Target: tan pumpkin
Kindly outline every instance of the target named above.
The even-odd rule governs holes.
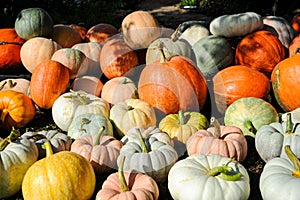
[[[104,23],[100,23],[95,25],[90,28],[89,29],[86,34],[86,37],[89,42],[96,42],[100,44],[104,44],[109,38],[119,33],[118,29],[114,26],[110,24]]]
[[[62,48],[59,44],[54,41],[53,40],[41,37],[35,37],[26,41],[21,48],[20,53],[20,55],[22,63],[27,70],[32,73],[37,65],[44,61],[51,60],[51,58],[54,52]]]
[[[52,39],[58,43],[62,48],[70,48],[74,45],[78,43],[82,42],[82,40],[81,36],[79,32],[73,28],[67,25],[54,25]]]
[[[84,91],[90,94],[100,97],[101,92],[103,87],[103,83],[102,82],[99,78],[92,76],[80,76],[82,77],[78,77],[72,82],[71,89],[75,91]]]
[[[23,78],[9,78],[2,80],[0,83],[0,91],[12,90],[16,91],[21,92],[28,96],[29,94],[29,92],[30,80]]]

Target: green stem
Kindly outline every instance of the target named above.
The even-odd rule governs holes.
[[[0,86],[0,90],[2,90],[6,84],[7,82],[8,81],[4,81]]]
[[[161,41],[158,48],[160,55],[160,63],[164,63],[168,61],[170,60],[168,59],[167,59],[163,50],[164,45],[165,46]]]
[[[178,115],[179,117],[180,125],[184,125],[185,124],[185,120],[184,111],[183,110],[179,110]]]
[[[256,134],[257,131],[253,124],[250,120],[246,120],[248,121],[245,121],[244,126],[245,124],[246,129],[250,132],[254,134]]]
[[[218,120],[214,117],[211,117],[211,126],[212,124],[214,128],[214,132],[213,134],[215,138],[220,138],[221,134],[220,124]]]
[[[94,146],[99,145],[100,141],[100,139],[103,135],[103,130],[104,132],[105,128],[103,125],[99,130],[97,134],[97,136],[94,143]]]
[[[78,98],[78,99],[83,105],[87,105],[88,103],[87,99],[79,94],[79,93],[73,90],[71,90],[69,91],[75,95],[76,96],[71,96],[71,98],[75,98],[74,97]],[[70,98],[70,96],[65,96],[65,98]]]
[[[11,79],[9,80],[8,81],[9,88],[12,88],[16,86],[17,84],[17,82],[13,82]]]
[[[3,151],[9,143],[15,140],[20,136],[20,132],[19,131],[14,129],[14,127],[13,127],[9,135],[4,139],[0,142],[0,151]]]
[[[235,181],[240,179],[242,175],[240,172],[236,171],[234,171],[232,167],[231,167],[227,165],[235,160],[233,159],[232,159],[224,165],[222,166],[218,166],[211,169],[208,174],[210,176],[217,176],[222,179],[228,181]]]
[[[48,157],[54,154],[53,153],[52,147],[49,141],[47,140],[42,146],[42,148],[46,150],[46,157]]]
[[[125,77],[123,78],[122,78],[120,83],[123,84],[127,84],[128,83],[128,79]]]
[[[138,136],[141,146],[142,149],[142,153],[148,153],[149,151],[147,147],[146,143],[143,137],[139,128],[136,129]]]
[[[295,171],[293,171],[292,175],[295,177],[300,178],[300,161],[297,157],[291,150],[290,145],[287,145],[283,148],[285,148],[285,151],[289,159],[292,163],[295,169]]]
[[[83,126],[90,123],[92,121],[86,118],[80,118],[80,131],[84,131]]]
[[[294,124],[293,124],[291,116],[291,113],[287,113],[287,114],[286,118],[287,116],[286,122],[286,132],[284,132],[288,134],[292,133]]]
[[[120,161],[118,169],[118,175],[120,187],[121,192],[124,192],[129,191],[129,188],[126,182],[124,174],[123,169],[125,158],[125,157],[123,154],[120,158]]]

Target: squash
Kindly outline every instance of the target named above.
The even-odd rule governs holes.
[[[222,15],[213,19],[210,23],[209,28],[210,32],[214,35],[228,37],[233,37],[244,36],[255,31],[259,30],[263,28],[263,20],[260,14],[253,12],[243,12],[243,13],[224,15]]]
[[[192,47],[196,57],[196,62],[197,66],[205,77],[208,79],[210,79],[220,70],[227,67],[228,66],[232,65],[234,60],[234,52],[228,40],[221,36],[209,35],[198,40]]]
[[[34,37],[34,38],[27,40],[22,46],[20,52],[20,56],[22,63],[27,70],[31,73],[33,72],[37,65],[45,61],[51,60],[51,58],[55,51],[56,51],[62,48],[59,44],[54,41],[53,40],[42,37]]]
[[[122,137],[126,135],[127,131],[133,127],[137,126],[141,126],[143,128],[148,128],[148,127],[156,125],[157,120],[154,108],[148,103],[140,99],[127,99],[125,100],[113,105],[110,110],[110,113],[109,118],[112,122],[115,129],[118,135],[118,136]]]
[[[43,144],[46,149],[46,157],[36,162],[27,170],[22,183],[22,194],[25,200],[30,199],[32,200],[39,199],[76,199],[88,200],[92,197],[96,183],[96,177],[92,165],[82,156],[76,153],[69,151],[63,151],[53,154],[49,140]]]
[[[1,118],[0,128],[4,129],[5,130],[10,130],[12,127],[19,128],[25,127],[30,121],[32,121],[35,116],[36,112],[36,109],[32,100],[32,99],[23,93],[12,90],[8,90],[4,91],[0,91],[0,120]]]
[[[67,132],[67,135],[73,139],[76,139],[83,136],[88,135],[92,135],[98,133],[98,130],[102,127],[104,127],[104,132],[103,130],[102,135],[106,135],[113,136],[113,128],[112,124],[108,118],[101,114],[97,113],[87,113],[83,114],[80,114],[73,118]]]
[[[118,167],[120,164],[122,156],[126,157],[124,164],[124,170],[126,171],[131,170],[140,173],[144,173],[152,177],[156,182],[161,183],[167,180],[168,172],[178,159],[177,153],[174,147],[163,141],[160,141],[155,138],[155,134],[150,134],[144,138],[141,133],[139,128],[136,128],[138,138],[133,140],[129,141],[122,146],[118,159]]]
[[[233,126],[227,126],[221,125],[216,118],[212,117],[211,120],[211,124],[212,126],[204,130],[199,130],[190,136],[186,143],[187,152],[189,156],[195,154],[217,154],[225,157],[232,158],[240,162],[243,162],[247,155],[248,147],[247,141],[240,128]]]
[[[152,14],[146,11],[141,10],[137,10],[130,13],[126,15],[123,19],[121,23],[121,30],[123,35],[124,41],[129,47],[135,50],[138,49],[142,49],[146,48],[156,39],[160,37],[161,33],[161,29],[159,24]]]
[[[29,96],[30,86],[30,80],[23,78],[7,78],[1,81],[0,82],[0,91],[12,90],[23,93],[24,94],[28,96]]]
[[[226,110],[224,117],[224,122],[225,126],[235,126],[241,129],[244,135],[246,136],[255,138],[255,135],[258,129],[264,125],[270,124],[270,123],[279,121],[278,113],[277,112],[273,105],[266,101],[262,99],[254,97],[244,97],[237,100],[230,105]]]
[[[158,185],[154,179],[148,175],[131,171],[123,171],[123,168],[125,157],[121,157],[118,172],[113,173],[108,176],[102,185],[102,188],[97,192],[96,196],[96,200],[109,200],[113,198],[118,199],[126,200],[147,199],[158,200],[159,196],[159,190]]]
[[[291,42],[288,48],[288,53],[289,51],[288,57],[291,57],[297,54],[298,53],[300,53],[300,34],[296,36],[295,36],[293,40]]]
[[[217,109],[220,113],[224,114],[228,106],[238,99],[244,97],[254,97],[266,99],[270,96],[271,85],[268,77],[267,77],[262,73],[256,70],[246,66],[240,65],[232,65],[218,72],[215,75],[212,80],[213,82],[213,92]]]
[[[28,131],[24,132],[20,137],[25,138],[35,143],[38,148],[39,152],[39,153],[38,159],[43,159],[46,155],[46,151],[42,147],[43,144],[47,141],[49,141],[51,145],[53,152],[56,153],[62,151],[68,151],[71,149],[72,139],[64,133],[57,130],[43,130],[39,131]]]
[[[294,30],[298,33],[300,33],[300,13],[296,14],[295,14],[290,22],[291,25]]]
[[[75,78],[70,87],[73,91],[84,91],[90,94],[100,97],[103,86],[103,85],[102,81],[98,78],[94,76],[86,75],[82,75],[84,76],[77,77]]]
[[[52,36],[53,32],[53,20],[49,13],[43,9],[38,7],[36,8],[27,8],[20,11],[17,16],[15,22],[14,27],[18,35],[22,38],[26,40],[28,40],[35,37],[44,37],[49,38]]]
[[[298,87],[300,83],[298,78],[300,74],[299,68],[300,64],[300,54],[296,54],[296,55],[285,59],[281,62],[277,64],[272,72],[271,77],[272,89],[273,87],[274,94],[276,101],[279,105],[285,112],[294,110],[295,109],[299,107],[300,107],[300,101],[297,94],[300,92]]]
[[[119,33],[118,29],[114,26],[110,24],[106,23],[99,23],[89,28],[86,34],[86,37],[89,42],[96,42],[103,45],[105,42],[115,35]]]
[[[86,135],[78,138],[73,141],[70,151],[80,154],[84,157],[91,163],[96,174],[103,174],[111,172],[117,168],[117,159],[119,155],[120,150],[123,145],[122,142],[110,135],[104,135],[103,132],[105,129],[104,125],[103,127],[100,127],[99,131],[90,135]]]
[[[263,73],[270,77],[273,69],[277,64],[285,58],[285,48],[278,38],[278,37],[274,35],[270,32],[265,30],[261,30],[248,34],[240,40],[236,48],[235,53],[235,65],[244,65],[250,67]]]
[[[50,109],[57,98],[66,91],[69,83],[70,77],[70,71],[67,67],[60,63],[52,60],[48,60],[41,63],[36,66],[32,74],[30,84],[30,95],[35,104],[40,108],[45,109]]]
[[[248,200],[250,193],[250,180],[249,175],[245,167],[237,161],[233,161],[232,159],[215,154],[206,155],[202,154],[194,154],[175,163],[168,173],[168,188],[173,199],[182,200],[203,200],[207,199],[216,200],[222,199],[227,200]]]
[[[289,159],[281,158],[277,157],[270,160],[266,163],[260,176],[259,181],[259,188],[263,199],[271,199],[275,200],[288,199],[298,199],[300,194],[299,188],[300,186],[300,178],[299,180],[300,167],[299,160],[295,154],[291,150],[287,144],[284,148],[288,155]],[[273,192],[275,191],[282,191],[280,192]]]
[[[80,34],[78,31],[67,25],[55,25],[53,28],[53,34],[51,38],[56,42],[63,48],[70,48],[75,44],[83,42]]]
[[[82,26],[84,25],[80,23],[76,24],[71,24],[67,25],[69,26],[79,32],[79,33],[81,37],[83,42],[87,40],[86,36],[88,29],[87,31],[86,27]]]
[[[101,114],[107,118],[109,118],[110,108],[109,103],[99,97],[95,96],[96,95],[89,94],[83,91],[69,91],[59,96],[55,101],[52,107],[52,117],[55,123],[58,127],[64,131],[68,131],[68,129],[73,119],[77,116],[82,114],[93,113]]]
[[[1,176],[0,177],[0,198],[6,198],[11,197],[21,190],[22,182],[26,172],[31,165],[37,161],[38,157],[38,149],[36,145],[28,139],[24,138],[20,138],[20,133],[18,130],[12,129],[9,136],[7,138],[3,139],[0,138],[0,166],[1,164],[0,172]]]

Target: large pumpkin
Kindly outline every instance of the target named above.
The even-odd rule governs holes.
[[[30,84],[30,95],[33,100],[40,108],[45,109],[50,109],[55,101],[61,94],[65,92],[68,86],[70,77],[70,73],[68,68],[62,64],[56,61],[51,60],[45,61],[36,66],[36,67],[32,74]]]
[[[83,75],[85,76],[80,76],[74,79],[70,87],[71,87],[72,90],[77,91],[84,91],[88,93],[96,96],[100,96],[103,86],[103,85],[102,81],[98,78],[94,76]]]
[[[288,56],[291,57],[298,53],[300,53],[300,34],[295,37],[294,38],[291,42],[288,48],[289,54]]]
[[[271,80],[274,93],[276,100],[280,106],[284,111],[291,111],[299,107],[300,107],[300,101],[298,95],[300,91],[299,85],[300,85],[299,77],[300,73],[300,54],[296,54],[296,55],[285,59],[281,62],[277,64],[273,71],[271,75]]]
[[[101,23],[97,24],[88,29],[87,34],[86,32],[86,37],[89,42],[96,42],[100,44],[104,44],[109,38],[119,33],[118,29],[114,26],[110,24],[104,23]]]
[[[264,30],[260,30],[249,34],[242,38],[238,44],[236,48],[235,60],[235,64],[240,65],[244,65],[265,73],[269,78],[274,66],[285,58],[285,49],[283,45],[280,41],[277,36],[273,35],[271,32]]]
[[[82,39],[80,34],[78,31],[67,25],[55,25],[53,28],[53,34],[51,38],[61,46],[61,47],[66,48],[70,48],[74,45],[82,42]]]
[[[269,79],[262,73],[246,66],[240,65],[233,65],[222,70],[217,73],[213,78],[213,88],[215,100],[217,108],[220,113],[225,113],[228,106],[238,99],[244,97],[255,97],[265,99],[269,94],[271,86]]]

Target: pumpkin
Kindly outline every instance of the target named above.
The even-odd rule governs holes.
[[[26,172],[31,165],[37,161],[38,157],[38,148],[34,143],[29,140],[24,138],[20,138],[20,133],[18,130],[12,129],[9,136],[7,138],[3,139],[0,138],[0,166],[1,164],[0,172],[1,176],[0,177],[0,198],[6,198],[10,197],[14,195],[20,191],[23,179]]]
[[[210,79],[220,70],[227,67],[228,66],[232,65],[234,60],[234,53],[230,44],[224,37],[212,35],[209,35],[198,40],[192,47],[196,57],[196,62],[197,66],[205,77],[208,79]]]
[[[63,151],[53,154],[49,140],[43,144],[46,149],[46,157],[37,161],[27,170],[22,183],[22,194],[25,200],[28,199],[76,199],[88,200],[92,197],[96,183],[96,177],[92,165],[82,156],[76,153],[69,151]]]
[[[23,78],[8,78],[1,81],[0,82],[0,91],[13,90],[15,91],[24,93],[24,94],[29,96],[29,92],[30,80]]]
[[[20,56],[20,51],[22,46],[25,42],[25,40],[19,37],[16,32],[14,28],[1,28],[0,31],[0,68],[1,74],[12,73],[20,73],[25,72],[27,71],[22,64],[22,62]]]
[[[51,38],[56,42],[63,48],[70,48],[74,45],[82,42],[82,39],[80,34],[78,31],[67,25],[55,25],[53,28],[53,34]]]
[[[88,69],[88,61],[84,53],[81,51],[77,49],[67,48],[63,48],[54,52],[51,58],[51,60],[53,60],[59,62],[65,66],[70,69],[70,79],[74,79],[77,77],[84,75]]]
[[[76,139],[83,136],[96,134],[100,128],[104,127],[104,130],[102,131],[102,135],[106,135],[113,136],[113,127],[109,119],[103,115],[102,114],[94,113],[87,113],[85,114],[81,114],[73,118],[67,132],[67,135],[73,139]]]
[[[270,32],[265,30],[261,30],[248,34],[242,38],[238,44],[236,48],[235,55],[235,65],[244,65],[252,68],[266,74],[269,78],[271,74],[274,67],[281,61],[285,58],[285,49],[278,37],[274,35]]]
[[[137,10],[130,13],[126,15],[123,19],[121,23],[121,29],[124,39],[125,43],[131,48],[135,50],[137,49],[141,49],[146,48],[156,39],[160,37],[161,33],[161,29],[159,24],[152,14],[146,11],[141,10]]]
[[[32,74],[30,84],[30,95],[32,99],[40,108],[45,109],[50,109],[57,98],[66,91],[69,83],[70,75],[69,69],[62,64],[56,61],[48,60],[38,64]]]
[[[169,171],[178,159],[177,153],[173,146],[163,141],[158,140],[155,136],[155,134],[150,134],[144,138],[141,133],[139,128],[136,128],[138,138],[129,141],[122,146],[118,159],[118,166],[120,165],[120,161],[123,156],[126,157],[124,164],[124,170],[127,171],[131,170],[140,173],[144,173],[150,176],[159,183],[166,182]]]
[[[18,14],[15,21],[14,27],[18,35],[22,38],[26,40],[28,40],[35,37],[44,37],[48,38],[52,36],[53,32],[53,22],[52,18],[48,13],[48,12],[41,8],[27,8],[22,10],[18,13]]]
[[[285,18],[277,16],[266,16],[264,17],[263,18],[263,22],[265,26],[267,26],[266,25],[275,29],[275,33],[278,38],[281,42],[285,48],[288,48],[291,42],[297,34],[290,24]],[[265,29],[268,30],[268,29],[269,28]]]
[[[300,172],[300,167],[299,160],[295,154],[291,150],[287,144],[284,148],[288,155],[289,155],[289,159],[281,158],[278,157],[270,160],[265,165],[259,179],[259,188],[263,199],[272,199],[276,200],[285,199],[298,199],[300,194],[299,190],[300,184],[299,174]],[[281,191],[279,193],[274,191]]]
[[[220,113],[224,114],[228,106],[238,99],[245,97],[255,97],[265,99],[267,99],[270,93],[271,85],[268,77],[267,77],[262,73],[256,70],[246,66],[240,65],[232,65],[218,72],[215,75],[212,80],[213,82],[213,92],[217,109]]]
[[[62,151],[68,151],[71,149],[72,139],[64,133],[57,130],[43,130],[39,131],[27,131],[23,133],[21,137],[24,138],[28,139],[33,142],[37,145],[39,151],[39,155],[38,159],[42,159],[46,156],[46,152],[44,148],[42,148],[42,145],[47,141],[49,141],[51,145],[53,152],[56,153]]]
[[[136,52],[131,49],[125,42],[118,38],[111,38],[113,39],[109,40],[103,45],[100,56],[100,65],[101,69],[105,76],[109,79],[122,76],[131,69],[138,65],[138,58]]]
[[[32,121],[35,116],[36,112],[36,110],[33,102],[32,99],[23,93],[12,90],[7,90],[5,91],[0,91],[0,115],[1,119],[0,128],[7,130],[11,129],[11,127],[19,128],[24,127],[31,121]]]
[[[112,122],[117,132],[120,137],[126,135],[127,131],[133,127],[137,126],[141,126],[143,128],[148,128],[148,127],[156,125],[156,115],[153,107],[148,103],[140,99],[133,99],[131,98],[113,105],[110,110],[110,113],[109,118]]]
[[[52,117],[55,123],[58,127],[64,131],[68,131],[68,129],[74,117],[82,114],[91,113],[97,113],[109,118],[110,108],[109,103],[99,97],[95,96],[96,95],[89,94],[83,91],[69,91],[59,96],[55,101],[52,107]]]
[[[243,12],[243,13],[224,15],[222,15],[213,19],[210,23],[209,28],[210,32],[214,35],[227,37],[231,37],[244,36],[250,33],[263,28],[263,20],[260,14],[253,12]]]
[[[298,33],[300,33],[300,14],[298,13],[299,14],[295,14],[292,19],[290,23],[293,29]]]
[[[224,122],[225,126],[235,126],[241,129],[244,135],[250,137],[254,137],[258,129],[264,125],[270,124],[270,123],[279,121],[278,114],[276,110],[273,105],[266,101],[260,98],[254,97],[244,97],[237,100],[230,105],[226,110],[224,117]]]
[[[183,56],[174,56],[170,58],[166,58],[162,50],[161,51],[161,59],[146,65],[142,70],[139,78],[138,87],[138,93],[140,99],[147,102],[154,107],[159,118],[161,115],[173,113],[177,113],[181,110],[185,111],[198,111],[204,107],[207,95],[207,87],[205,78],[201,72],[197,68],[195,64],[189,59]]]
[[[194,154],[175,163],[168,173],[168,188],[173,199],[184,200],[201,200],[208,199],[217,200],[221,199],[228,200],[245,200],[249,198],[250,192],[250,179],[247,171],[245,167],[237,161],[233,161],[232,159],[215,154],[203,155],[205,154]]]
[[[281,62],[277,64],[272,72],[271,77],[272,89],[273,87],[274,94],[276,101],[284,111],[291,111],[299,107],[300,107],[300,103],[299,99],[297,95],[299,92],[299,87],[298,87],[300,83],[298,78],[300,73],[299,69],[300,63],[300,54],[296,54],[296,55],[285,59]]]
[[[101,98],[102,98],[112,105],[113,105],[131,98],[133,99],[137,99],[138,97],[137,87],[135,83],[129,78],[125,76],[120,76],[122,77],[116,77],[111,79],[104,83],[101,93]]]
[[[81,37],[82,41],[86,41],[86,35],[88,30],[81,24],[69,24],[69,26],[79,32],[79,33]]]
[[[96,174],[103,174],[111,172],[117,168],[117,159],[119,155],[120,150],[123,145],[121,141],[118,140],[112,136],[102,134],[105,128],[104,126],[99,129],[98,133],[96,132],[90,135],[86,135],[78,138],[73,141],[70,151],[80,154],[84,157],[91,163]]]
[[[247,141],[240,128],[233,126],[227,126],[221,125],[216,118],[212,117],[211,120],[212,127],[205,129],[199,130],[190,136],[186,143],[187,152],[189,156],[195,154],[217,154],[225,157],[232,158],[240,162],[243,162],[247,155],[248,148]]]
[[[297,125],[293,123],[291,113],[288,113],[286,121],[280,122],[274,122],[270,124],[265,125],[258,129],[256,134],[255,141],[255,146],[256,150],[261,158],[266,162],[267,162],[276,157],[280,157],[287,158],[285,153],[283,149],[285,145],[289,145],[294,153],[298,156],[300,156],[300,151],[298,145],[300,139],[299,134],[300,129]]]
[[[101,93],[103,86],[103,85],[102,81],[98,78],[94,76],[87,75],[83,75],[85,76],[78,77],[72,82],[71,89],[75,91],[84,91],[88,93],[99,97]]]
[[[125,157],[122,157],[120,164],[118,168],[118,172],[113,173],[108,176],[102,185],[102,188],[97,192],[96,196],[96,200],[108,200],[113,198],[125,200],[146,199],[158,200],[159,196],[159,190],[158,186],[156,182],[153,178],[148,175],[131,171],[123,171],[123,168]]]
[[[86,34],[86,38],[87,38],[89,42],[96,42],[100,44],[103,44],[108,40],[115,35],[119,33],[118,29],[114,26],[110,24],[104,23],[101,23],[97,24],[88,29],[87,33]]]
[[[39,63],[46,61],[51,60],[51,58],[55,51],[56,51],[62,48],[59,44],[54,41],[53,40],[42,37],[36,37],[26,41],[22,46],[20,52],[20,56],[22,63],[27,70],[28,70],[31,74]]]
[[[294,38],[291,42],[288,48],[289,55],[287,56],[290,57],[291,57],[297,54],[298,53],[300,53],[300,34],[295,37]]]

